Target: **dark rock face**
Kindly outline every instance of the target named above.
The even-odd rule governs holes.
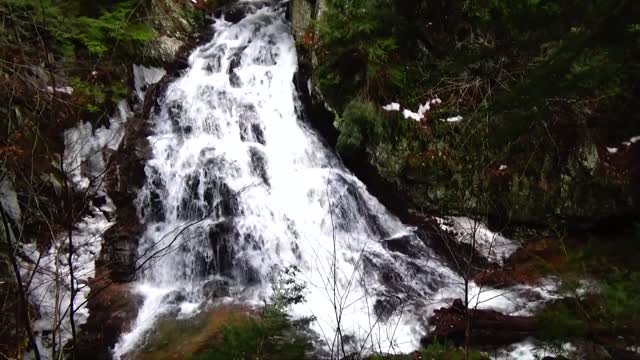
[[[82,326],[79,333],[77,359],[111,360],[112,356],[110,352],[122,332],[129,329],[138,312],[138,308],[142,305],[143,299],[134,293],[128,284],[120,283],[111,284],[108,278],[108,273],[97,271],[96,277],[105,279],[93,283],[89,301],[87,305],[90,315],[87,323]]]
[[[235,71],[241,64],[241,59],[242,51],[244,51],[244,48],[240,48],[236,53],[231,60],[228,71],[229,79],[230,83],[232,87],[237,88],[241,87],[242,85],[241,79]]]
[[[267,166],[266,159],[262,151],[256,148],[252,147],[249,151],[251,161],[252,169],[252,173],[262,179],[263,183],[268,186],[270,185],[269,177],[267,171]]]
[[[157,170],[154,168],[150,168],[152,180],[150,189],[149,190],[149,206],[141,208],[142,216],[151,222],[160,222],[164,221],[166,217],[163,200],[166,195],[167,197],[167,190],[163,180],[160,176],[157,176]]]
[[[235,24],[239,22],[247,16],[247,14],[272,3],[269,1],[263,1],[241,2],[234,3],[229,1],[223,1],[227,4],[213,11],[213,15],[217,18],[224,17],[225,21]]]
[[[246,15],[245,11],[241,7],[237,6],[222,8],[214,11],[214,16],[219,17],[224,16],[225,20],[234,24],[240,22]]]
[[[247,259],[237,257],[238,253],[249,247],[257,248],[263,246],[263,239],[258,235],[249,235],[241,236],[236,229],[233,220],[227,220],[210,228],[208,235],[211,247],[213,250],[213,259],[209,261],[213,269],[213,273],[235,281],[236,279],[239,283],[252,285],[262,282],[259,272],[248,263]]]
[[[220,217],[230,217],[237,214],[239,210],[239,206],[235,192],[225,183],[223,179],[216,175],[215,169],[210,168],[206,168],[193,172],[186,177],[185,185],[181,197],[181,202],[177,209],[177,215],[179,219],[186,220],[196,220],[213,215],[217,218]],[[201,186],[203,189],[202,194],[200,190]],[[213,164],[213,162],[208,162],[208,164]]]
[[[226,297],[230,295],[231,282],[225,279],[214,279],[205,283],[203,287],[203,291],[206,297],[213,299],[219,298]]]
[[[106,231],[103,238],[103,248],[98,261],[96,261],[96,266],[104,266],[110,269],[110,277],[114,282],[125,283],[133,280],[135,274],[137,245],[139,237],[143,234],[144,227],[138,220],[136,214],[126,210],[119,210],[118,213],[117,223]]]
[[[134,202],[138,191],[146,181],[145,164],[150,155],[150,148],[146,138],[147,134],[146,121],[141,118],[130,118],[127,123],[124,137],[118,150],[110,154],[108,161],[108,171],[105,177],[105,186],[116,207],[115,224],[104,233],[101,253],[96,261],[96,269],[95,280],[90,283],[91,289],[87,306],[91,312],[89,318],[81,330],[79,340],[78,358],[105,359],[111,359],[111,351],[120,336],[131,324],[136,315],[142,299],[131,291],[128,283],[134,279],[136,268],[136,255],[138,240],[144,231],[144,226],[139,219]]]
[[[416,258],[422,255],[412,246],[412,235],[407,235],[405,236],[399,237],[383,240],[383,246],[387,249],[391,251],[401,253],[406,255],[412,258]]]
[[[222,223],[210,228],[209,233],[209,239],[214,255],[212,261],[215,271],[219,274],[225,276],[233,276],[234,259],[234,251],[230,243],[235,233],[232,221],[226,221]]]
[[[146,128],[144,119],[134,118],[128,121],[124,138],[119,149],[111,157],[109,161],[109,171],[106,181],[107,190],[117,208],[116,217],[116,224],[107,230],[104,236],[103,247],[96,266],[106,266],[110,270],[112,280],[116,282],[127,282],[133,278],[135,270],[135,254],[139,237],[143,234],[144,228],[137,216],[137,211],[133,203],[139,190],[146,180],[145,167],[145,161],[150,157],[150,148],[146,138]]]

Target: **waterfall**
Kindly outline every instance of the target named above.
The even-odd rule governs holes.
[[[116,358],[139,346],[157,318],[166,314],[188,316],[205,306],[226,297],[249,303],[258,303],[269,296],[273,278],[284,268],[293,265],[300,269],[299,280],[307,285],[306,302],[291,309],[295,315],[316,316],[312,327],[327,344],[335,337],[334,289],[342,308],[341,327],[343,335],[349,335],[352,347],[389,352],[414,350],[423,331],[425,308],[438,290],[448,285],[455,275],[433,258],[431,251],[406,227],[367,192],[366,187],[350,173],[307,123],[292,80],[297,69],[295,45],[286,18],[286,1],[240,3],[247,15],[236,24],[215,18],[213,39],[190,54],[188,69],[170,85],[151,119],[153,156],[146,166],[147,181],[139,196],[139,214],[146,224],[146,231],[138,244],[139,272],[136,288],[145,298],[131,332],[123,335],[115,350]]]

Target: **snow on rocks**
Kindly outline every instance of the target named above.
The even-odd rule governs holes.
[[[66,130],[64,134],[65,142],[65,152],[64,156],[65,170],[68,174],[74,187],[79,190],[85,190],[91,185],[92,179],[103,174],[106,168],[106,164],[103,155],[103,150],[108,149],[116,150],[120,143],[124,135],[124,126],[130,113],[128,106],[126,101],[121,101],[118,108],[118,113],[110,119],[110,128],[102,127],[93,130],[92,123],[80,123],[77,127]]]
[[[405,109],[402,113],[402,114],[405,118],[406,119],[412,119],[416,121],[420,121],[423,119],[423,115],[418,113],[413,112],[407,109]]]
[[[401,107],[399,103],[393,102],[389,104],[382,107],[386,111],[400,111]]]
[[[490,230],[482,223],[474,219],[463,217],[452,217],[444,219],[438,219],[438,223],[443,230],[449,231],[455,233],[458,241],[469,244],[475,244],[476,249],[489,260],[496,263],[503,263],[503,260],[507,258],[517,250],[518,246],[514,241],[506,238],[500,234]]]
[[[63,344],[72,337],[71,329],[68,316],[62,316],[69,313],[71,298],[70,270],[67,251],[68,238],[65,234],[54,240],[47,251],[40,252],[35,243],[22,245],[22,251],[29,260],[21,262],[22,275],[24,279],[31,279],[29,290],[30,301],[38,304],[38,315],[33,324],[34,331],[38,334],[36,340],[40,349],[48,349],[53,340],[51,336],[56,336],[56,344]],[[90,290],[88,284],[95,272],[95,261],[101,249],[102,235],[113,223],[109,222],[101,211],[93,207],[91,214],[75,225],[72,235],[75,250],[72,258],[74,273],[74,287],[76,291],[73,307],[76,326],[78,327],[87,322],[89,311],[86,305]],[[48,352],[44,351],[41,355],[47,356]]]
[[[443,120],[441,121],[448,122],[459,122],[463,120],[463,117],[459,115],[457,116],[451,117]]]
[[[413,111],[409,109],[405,108],[401,111],[405,119],[411,119],[415,121],[420,122],[426,118],[426,114],[431,110],[432,106],[438,105],[442,103],[442,100],[437,97],[432,99],[428,100],[423,104],[420,104],[417,111]],[[382,107],[386,111],[390,112],[392,111],[396,111],[400,112],[402,108],[400,104],[396,102],[392,102]],[[452,123],[459,122],[463,120],[463,116],[458,115],[458,116],[451,117],[444,119],[440,121]]]
[[[415,112],[406,108],[402,109],[402,114],[405,119],[411,119],[420,122],[425,118],[426,113],[430,111],[433,105],[438,105],[442,103],[441,99],[437,98],[437,97],[426,101],[424,104],[420,104],[418,110]],[[399,112],[402,108],[400,104],[396,102],[393,102],[389,104],[382,107],[384,111],[397,111]]]
[[[640,135],[638,135],[630,138],[626,141],[621,142],[621,146],[622,145],[627,148],[634,144],[638,142],[640,142]],[[615,154],[619,152],[619,148],[615,147],[606,147],[607,152],[610,154]],[[624,153],[624,148],[623,151]]]
[[[47,86],[47,92],[53,94],[54,92],[56,93],[62,93],[70,95],[73,94],[74,89],[72,87],[68,86],[56,86],[54,91],[54,87],[50,86]]]
[[[90,290],[89,282],[95,277],[95,262],[101,250],[104,232],[114,224],[107,219],[115,210],[115,206],[107,195],[102,181],[96,181],[104,176],[106,169],[105,151],[118,149],[124,135],[124,126],[131,113],[126,101],[122,100],[119,104],[117,113],[111,118],[109,128],[103,127],[94,128],[91,123],[79,123],[76,127],[65,131],[64,169],[69,176],[69,181],[76,190],[91,190],[88,196],[103,196],[105,201],[99,208],[91,205],[83,219],[74,225],[71,238],[74,246],[74,252],[72,258],[74,281],[71,281],[68,247],[69,239],[66,231],[52,238],[49,247],[44,249],[38,247],[35,242],[22,245],[21,250],[25,258],[20,264],[23,278],[30,279],[29,296],[30,301],[38,306],[38,317],[34,319],[33,326],[37,336],[36,340],[40,349],[49,349],[55,336],[55,344],[63,344],[72,337],[68,313],[73,308],[76,327],[86,323],[89,316],[89,310],[86,305]],[[71,286],[76,290],[74,301],[71,301]],[[49,350],[41,351],[43,358],[48,359]],[[0,186],[0,196],[5,188],[4,181]],[[1,206],[5,207],[4,199]]]

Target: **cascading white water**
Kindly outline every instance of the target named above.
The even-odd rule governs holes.
[[[116,347],[115,356],[119,357],[137,347],[158,317],[169,313],[187,316],[222,294],[241,301],[254,302],[268,297],[272,279],[284,268],[294,264],[300,269],[299,280],[307,284],[306,302],[291,310],[296,314],[317,317],[312,325],[324,348],[335,346],[338,308],[341,332],[354,350],[392,352],[413,351],[423,330],[425,310],[433,301],[439,289],[450,287],[456,276],[432,257],[429,249],[379,203],[322,142],[305,121],[292,79],[297,68],[295,46],[285,16],[285,1],[266,2],[244,2],[246,18],[235,24],[216,18],[214,39],[194,51],[183,76],[170,85],[152,121],[154,134],[148,138],[153,148],[153,158],[145,167],[148,179],[139,197],[140,215],[148,227],[138,249],[140,272],[137,289],[146,297],[132,331],[124,335]]]

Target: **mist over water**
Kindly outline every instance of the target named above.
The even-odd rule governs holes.
[[[306,302],[291,309],[294,315],[317,317],[311,326],[318,336],[318,347],[330,350],[335,341],[338,321],[350,349],[389,352],[412,351],[423,333],[424,315],[438,290],[451,285],[455,275],[432,258],[431,251],[396,218],[386,210],[344,166],[307,123],[292,80],[297,69],[295,45],[286,18],[286,2],[242,2],[248,16],[236,24],[215,18],[215,35],[210,42],[196,49],[189,58],[189,68],[170,86],[151,120],[153,157],[146,166],[147,182],[139,196],[139,212],[147,227],[138,248],[141,270],[135,287],[145,298],[131,332],[123,335],[115,350],[116,358],[140,346],[160,316],[188,317],[207,306],[224,300],[258,304],[270,296],[272,281],[282,269],[294,265],[300,269],[298,280],[307,285]]]

